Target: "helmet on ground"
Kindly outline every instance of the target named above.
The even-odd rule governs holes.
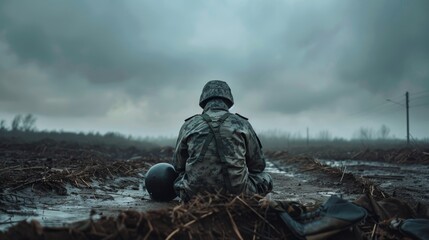
[[[145,181],[145,185],[147,190],[150,195],[151,199],[158,201],[169,201],[175,198],[177,195],[174,190],[174,182],[178,176],[178,175],[174,168],[171,164],[165,163],[159,163],[154,165],[150,168],[146,174]]]
[[[212,98],[221,98],[225,101],[229,108],[234,104],[233,96],[232,95],[231,90],[227,83],[223,81],[217,80],[212,80],[208,82],[207,82],[203,89],[201,94],[199,103],[200,107],[204,108],[207,102]]]

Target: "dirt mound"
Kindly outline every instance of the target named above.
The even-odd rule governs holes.
[[[259,196],[248,197],[240,196],[226,196],[208,194],[194,198],[191,202],[173,207],[148,212],[124,211],[116,217],[104,217],[94,220],[95,212],[91,212],[90,218],[85,221],[76,222],[64,227],[44,227],[34,220],[30,222],[22,221],[5,232],[0,234],[0,238],[5,240],[14,239],[28,239],[32,240],[49,239],[193,239],[296,239],[278,216],[278,211],[287,211],[292,217],[296,217],[301,213],[306,212],[305,208],[292,202],[270,201]],[[353,232],[343,233],[335,237],[351,239],[403,239],[402,235],[396,230],[389,228],[390,222],[398,217],[405,218],[413,217],[415,213],[407,204],[397,199],[387,198],[375,201],[375,197],[368,193],[359,198],[355,203],[367,209],[369,215],[366,220],[355,226]],[[398,213],[397,209],[402,209],[399,214]]]
[[[260,203],[261,197],[255,196],[251,198],[245,198],[241,196],[231,197],[224,197],[217,195],[207,195],[193,199],[190,203],[170,208],[147,212],[125,211],[115,218],[111,217],[103,217],[98,220],[90,219],[86,221],[76,223],[66,227],[56,228],[42,227],[37,221],[27,222],[23,221],[11,228],[0,236],[1,239],[129,239],[253,239],[257,238],[284,239],[289,238],[290,234],[288,230],[284,228],[274,213],[270,211],[268,205],[262,206]]]

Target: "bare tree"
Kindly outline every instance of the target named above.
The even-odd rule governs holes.
[[[6,120],[1,120],[0,123],[0,131],[2,131],[6,130],[5,121]]]
[[[383,139],[387,139],[389,136],[390,132],[390,128],[388,127],[384,124],[383,124],[378,131],[379,138]]]
[[[303,139],[301,132],[297,131],[299,132],[295,132],[292,136],[293,139],[295,140],[299,140]]]
[[[323,130],[319,132],[319,139],[323,141],[328,141],[332,139],[332,137],[331,133],[327,130]]]
[[[363,140],[370,140],[372,139],[374,134],[372,133],[374,132],[373,129],[369,128],[367,128],[361,127],[359,130],[359,138]]]
[[[27,131],[34,131],[36,129],[35,125],[36,119],[32,114],[28,114],[23,118],[22,123],[22,130]]]
[[[16,115],[12,121],[11,126],[11,130],[14,131],[20,130],[21,126],[22,119],[22,115],[21,114],[17,114],[19,115]]]

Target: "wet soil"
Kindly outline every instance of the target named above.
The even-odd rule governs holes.
[[[0,231],[3,231],[22,220],[36,219],[44,226],[58,227],[78,221],[82,221],[90,217],[96,219],[105,216],[114,216],[125,210],[133,210],[143,212],[172,207],[181,205],[178,199],[165,203],[155,202],[150,199],[144,187],[144,174],[153,163],[160,162],[168,162],[171,156],[171,148],[148,151],[139,151],[135,149],[120,149],[102,146],[84,146],[48,142],[39,142],[31,144],[0,144],[1,173],[0,178]],[[317,160],[311,157],[290,155],[286,152],[267,153],[268,162],[266,171],[270,172],[274,181],[274,190],[268,197],[273,200],[296,201],[310,208],[318,206],[334,194],[353,201],[371,188],[372,194],[398,196],[402,197],[413,205],[420,204],[421,214],[426,214],[428,202],[427,179],[429,172],[428,165],[405,165],[364,161]]]
[[[98,216],[115,215],[124,210],[145,211],[174,206],[180,204],[178,199],[165,203],[152,201],[144,187],[144,174],[147,168],[142,168],[135,176],[126,176],[108,177],[101,179],[88,181],[90,186],[65,184],[67,194],[59,195],[53,190],[38,190],[29,186],[13,192],[7,189],[3,192],[3,199],[0,208],[2,212],[0,216],[0,229],[5,229],[22,220],[38,220],[43,226],[59,226],[88,218],[90,213]],[[270,197],[274,200],[280,200],[297,201],[308,207],[316,206],[322,203],[331,195],[335,194],[351,200],[356,199],[363,192],[359,183],[352,187],[353,183],[347,182],[339,183],[339,178],[317,171],[303,171],[299,169],[300,164],[285,165],[280,159],[273,159],[268,161],[266,171],[272,175],[274,182],[274,188]],[[325,181],[320,181],[321,177]]]
[[[425,164],[407,164],[375,161],[341,160],[328,160],[319,160],[323,165],[340,169],[343,171],[351,173],[354,175],[371,181],[382,189],[386,193],[393,197],[404,199],[413,204],[418,204],[429,205],[429,165]]]
[[[107,214],[116,214],[122,210],[127,209],[146,210],[164,207],[174,203],[164,204],[151,202],[147,193],[144,189],[144,173],[155,163],[169,160],[171,156],[171,148],[157,149],[149,151],[144,151],[137,148],[129,148],[123,149],[112,146],[96,145],[84,145],[73,143],[45,140],[34,143],[10,143],[10,141],[0,141],[0,230],[4,230],[20,220],[35,219],[48,226],[57,226],[78,220],[87,219],[92,209],[100,216]],[[143,203],[149,201],[149,205]]]

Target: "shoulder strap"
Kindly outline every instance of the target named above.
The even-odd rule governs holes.
[[[208,147],[212,140],[214,136],[213,132],[211,129],[205,140],[200,154],[198,158],[198,161],[202,161],[204,158],[207,151]],[[210,117],[206,114],[203,114],[201,115],[205,122],[210,126],[210,122],[212,121]]]
[[[203,159],[210,143],[214,136],[217,151],[222,167],[221,171],[223,176],[227,191],[233,194],[233,191],[230,180],[228,170],[227,163],[224,152],[224,145],[221,138],[220,133],[220,127],[225,120],[229,117],[231,113],[227,112],[217,121],[213,121],[206,113],[201,115],[208,125],[210,129],[210,132],[205,141],[201,152],[199,157],[199,161]],[[219,124],[212,124],[216,122]]]
[[[189,117],[184,120],[185,122],[193,118],[194,117],[199,115],[200,114],[195,114],[197,115],[194,115],[190,117]]]
[[[248,118],[241,115],[237,113],[234,114],[246,120],[248,120]]]

